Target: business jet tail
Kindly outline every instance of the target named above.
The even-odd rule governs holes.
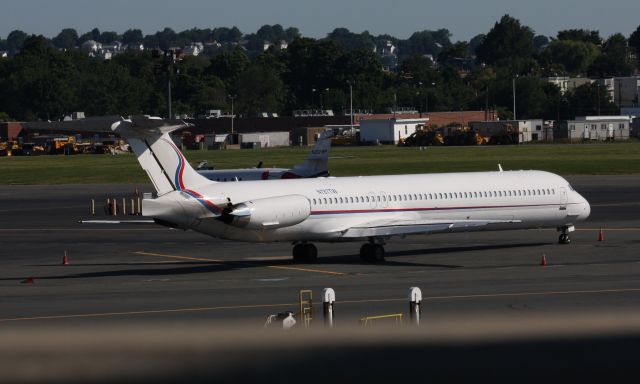
[[[331,139],[333,135],[332,131],[328,130],[321,133],[316,143],[303,163],[295,165],[291,170],[292,173],[298,177],[310,178],[311,177],[321,177],[329,175],[328,168],[328,156],[331,143]]]

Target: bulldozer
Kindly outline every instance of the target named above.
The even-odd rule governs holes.
[[[404,139],[401,143],[401,145],[406,146],[418,146],[422,147],[427,146],[435,146],[444,144],[444,139],[442,133],[438,131],[433,127],[423,127],[417,130],[409,136]]]
[[[488,144],[492,145],[501,145],[518,144],[518,133],[516,129],[510,124],[506,124],[505,128],[499,132],[496,133],[490,136]]]
[[[468,127],[460,127],[450,131],[449,135],[445,136],[445,145],[452,146],[482,145],[487,144],[487,139],[483,136]]]

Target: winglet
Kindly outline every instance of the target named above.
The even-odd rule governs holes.
[[[503,172],[503,170],[500,163],[498,163],[498,166],[499,172]]]

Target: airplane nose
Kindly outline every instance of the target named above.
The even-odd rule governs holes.
[[[579,220],[585,220],[589,217],[591,210],[590,205],[587,200],[583,198],[582,201],[583,199],[581,206],[581,212],[578,217]]]

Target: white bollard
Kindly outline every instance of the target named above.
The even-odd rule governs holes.
[[[324,323],[326,327],[333,328],[334,318],[335,291],[331,288],[323,288],[323,305]]]
[[[409,290],[409,307],[410,309],[409,314],[410,322],[416,326],[420,326],[420,304],[422,300],[422,294],[420,288],[416,287],[411,287]]]

